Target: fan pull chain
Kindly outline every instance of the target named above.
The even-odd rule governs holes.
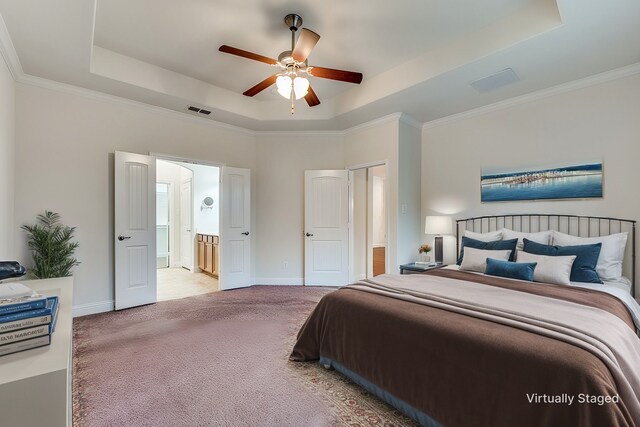
[[[295,95],[293,86],[293,82],[292,80],[291,93],[291,97],[290,95],[291,101],[291,115],[295,114],[294,113],[294,105]]]

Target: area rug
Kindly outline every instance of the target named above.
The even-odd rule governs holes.
[[[311,310],[330,289],[287,286],[255,286],[250,288],[202,295],[122,311],[82,317],[74,320],[73,420],[76,427],[115,426],[415,426],[412,421],[335,372],[325,370],[316,363],[295,363],[288,360],[297,332]]]

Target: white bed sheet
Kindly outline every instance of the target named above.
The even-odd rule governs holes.
[[[602,284],[591,283],[571,282],[570,286],[585,288],[607,293],[619,299],[629,310],[632,315],[636,328],[640,331],[640,305],[633,297],[630,292],[631,288],[631,282],[627,277],[622,277],[617,281],[607,281]],[[461,268],[457,265],[447,265],[444,269],[458,270]],[[473,272],[469,272],[475,274],[482,274],[484,273]],[[539,285],[545,285],[542,283],[534,282]],[[508,279],[511,280],[518,280],[516,279]]]

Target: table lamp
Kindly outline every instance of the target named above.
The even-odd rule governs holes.
[[[435,262],[439,264],[443,264],[443,235],[452,233],[452,219],[448,216],[426,216],[425,223],[425,234],[430,235],[435,235],[434,247],[435,257]]]

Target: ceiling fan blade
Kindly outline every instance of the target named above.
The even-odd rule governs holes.
[[[250,52],[225,45],[219,47],[219,51],[246,58],[265,63],[272,65],[276,65],[276,60],[271,58],[270,58]]]
[[[312,50],[315,46],[320,38],[320,36],[314,32],[310,30],[306,29],[302,29],[299,37],[293,50],[291,55],[293,59],[299,62],[304,62],[307,58]]]
[[[252,97],[256,95],[262,91],[266,89],[275,83],[278,75],[272,75],[244,92],[243,95],[250,97]]]
[[[319,99],[314,91],[311,86],[309,86],[308,91],[308,92],[304,97],[310,107],[313,107],[320,104],[320,100]]]
[[[362,73],[340,70],[333,69],[321,67],[314,66],[310,68],[309,74],[316,77],[329,79],[347,82],[351,83],[360,84],[363,77]]]

